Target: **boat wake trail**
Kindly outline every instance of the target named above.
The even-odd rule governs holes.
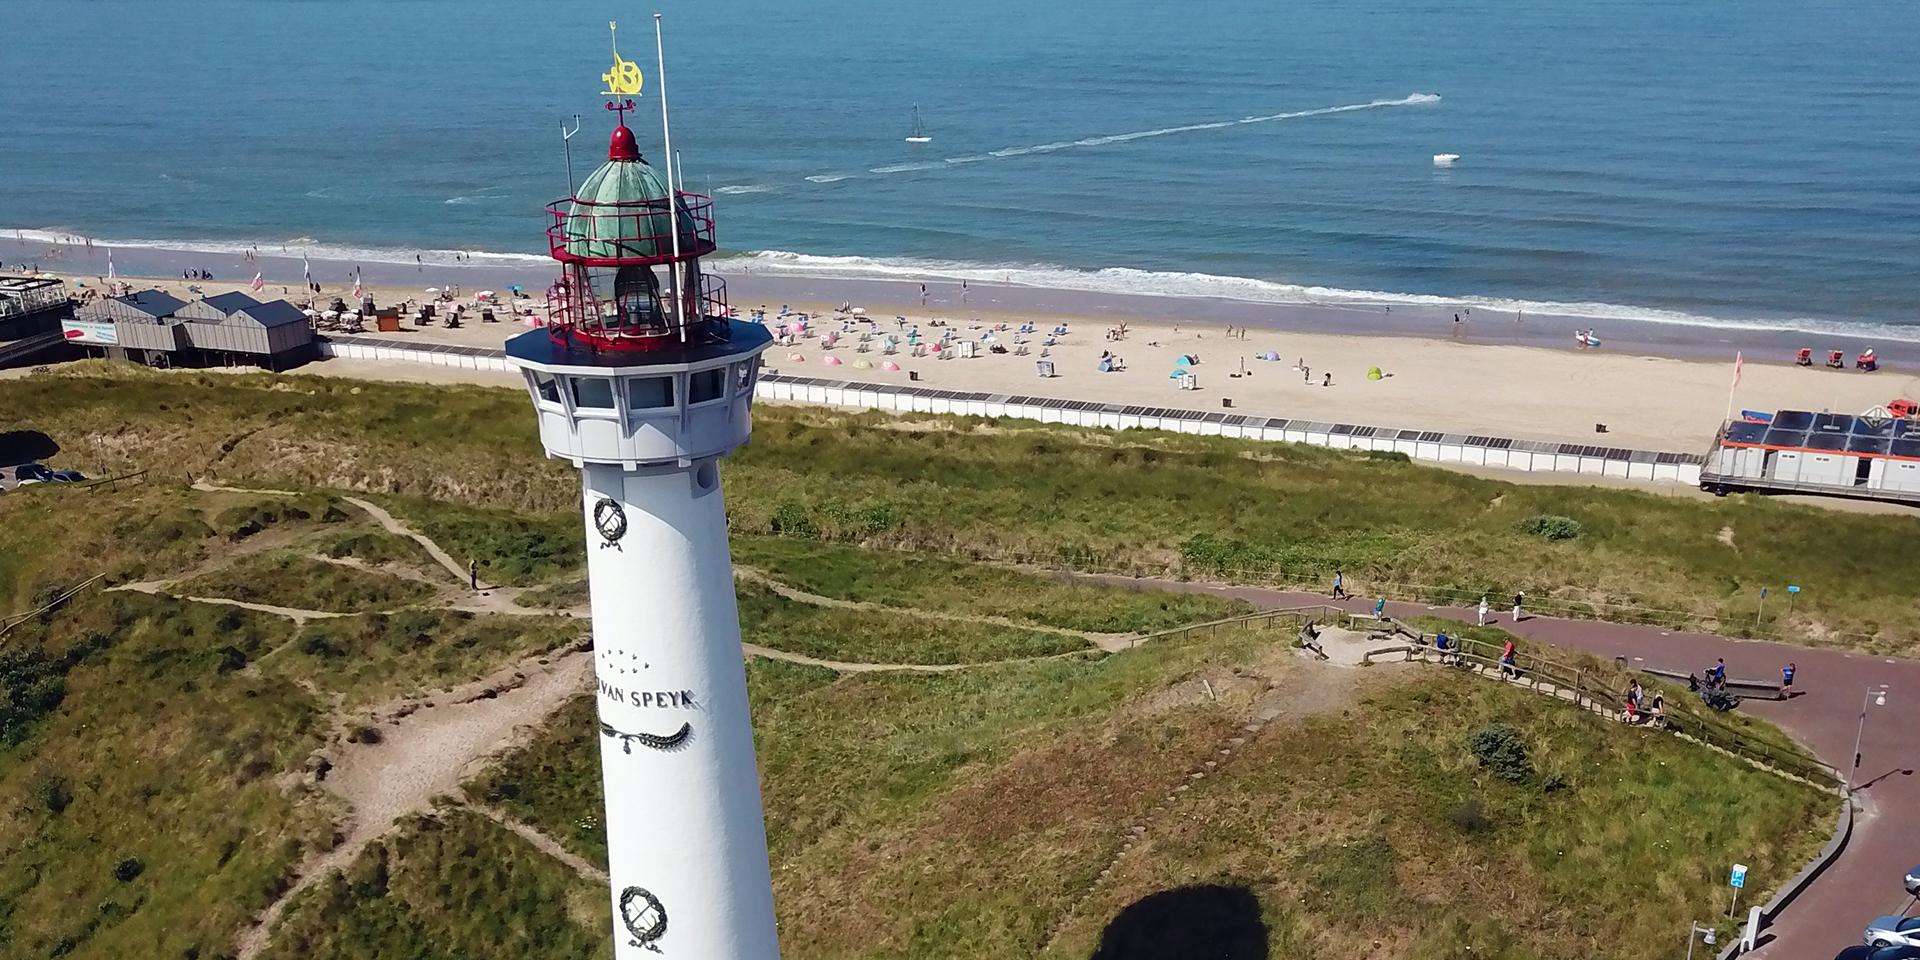
[[[1191,124],[1024,146],[1009,147],[982,153],[933,160],[886,165],[869,168],[867,174],[884,175],[941,169],[992,160],[1051,153],[1078,148],[1096,147],[1173,135],[1384,108],[1418,105],[1439,102],[1442,98],[1437,94],[1415,93],[1403,98],[1374,100],[1366,102]]]

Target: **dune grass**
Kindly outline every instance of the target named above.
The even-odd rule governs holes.
[[[291,627],[281,618],[127,593],[83,595],[49,623],[28,623],[7,636],[0,665],[13,669],[30,650],[65,665],[56,678],[42,676],[41,711],[14,742],[0,743],[0,958],[218,957],[226,954],[243,923],[276,896],[307,852],[331,846],[330,802],[276,780],[300,767],[329,731],[323,712],[311,695],[287,680],[247,672],[246,663],[287,639]]]
[[[1750,495],[1707,501],[1620,489],[1511,484],[1354,452],[1234,440],[939,417],[896,418],[785,406],[759,408],[754,440],[723,469],[735,531],[912,548],[943,554],[1014,554],[1149,565],[1195,575],[1321,580],[1339,565],[1357,590],[1384,581],[1496,596],[1521,588],[1540,603],[1617,603],[1687,612],[1708,628],[1749,623],[1759,587],[1803,586],[1791,618],[1775,604],[1762,628],[1803,641],[1897,654],[1920,642],[1920,602],[1906,573],[1920,564],[1920,517],[1833,512]],[[256,485],[351,488],[406,499],[421,511],[470,518],[427,530],[454,550],[498,564],[486,574],[501,583],[534,583],[576,562],[581,535],[575,471],[543,458],[520,390],[447,385],[373,384],[326,378],[147,373],[122,365],[89,363],[0,385],[0,398],[23,429],[40,429],[76,453],[75,465],[97,473],[137,465],[167,477],[199,473]],[[1557,541],[1528,532],[1530,520],[1565,516],[1579,525],[1579,536]],[[530,527],[508,530],[486,511],[520,511]],[[96,437],[110,454],[85,455]]]
[[[979,616],[990,616],[1044,626],[1103,633],[1144,633],[1253,611],[1251,603],[1202,595],[1136,590],[1085,583],[930,554],[860,549],[852,546],[789,538],[738,536],[732,542],[733,560],[807,592],[839,599]]]
[[[485,957],[609,959],[613,956],[609,900],[603,887],[580,877],[499,825],[470,811],[451,809],[410,818],[392,835],[369,846],[343,873],[334,875],[303,894],[288,908],[262,960],[432,960]]]
[[[378,571],[353,568],[291,553],[264,557],[252,557],[193,578],[170,589],[180,595],[228,599],[306,610],[352,613],[386,610],[431,600],[437,592],[429,585]]]
[[[580,638],[583,625],[568,620],[439,610],[402,610],[309,621],[290,642],[262,661],[259,669],[344,696],[348,703],[359,703],[451,685],[479,678],[513,659],[556,648]]]
[[[55,485],[33,488],[28,495],[0,495],[0,617],[37,606],[36,597],[104,573],[109,583],[163,576],[201,562],[222,540],[210,525],[196,495],[180,487],[155,484],[124,488],[118,496]]]
[[[743,580],[736,583],[743,641],[826,660],[860,663],[950,664],[984,662],[1051,655],[1089,649],[1092,644],[1077,636],[996,625],[922,617],[899,612],[823,607],[787,599],[762,584]]]
[[[1648,675],[1615,661],[1531,639],[1518,637],[1495,625],[1481,626],[1439,617],[1421,616],[1406,618],[1405,623],[1429,634],[1444,630],[1449,636],[1481,642],[1481,655],[1495,655],[1505,642],[1512,639],[1523,664],[1535,656],[1580,672],[1589,684],[1587,692],[1598,697],[1603,690],[1621,702],[1632,681],[1638,680],[1650,696],[1656,690],[1664,695],[1663,709],[1676,728],[1705,737],[1716,743],[1747,742],[1757,747],[1761,753],[1781,757],[1796,773],[1802,764],[1818,765],[1811,752],[1776,726],[1740,710],[1721,712],[1710,709],[1687,686]]]
[[[1261,878],[1268,904],[1285,904],[1292,945],[1278,956],[1357,958],[1379,955],[1518,958],[1578,955],[1653,960],[1673,956],[1672,931],[1717,915],[1723,940],[1734,931],[1722,903],[1727,862],[1749,863],[1751,890],[1764,891],[1788,880],[1825,840],[1838,800],[1672,738],[1605,722],[1545,698],[1449,671],[1424,671],[1420,683],[1375,692],[1348,717],[1321,716],[1274,730],[1251,743],[1248,756],[1193,789],[1188,814],[1166,820],[1124,864],[1112,887],[1088,905],[1052,956],[1083,956],[1100,922],[1135,896],[1194,878]],[[1473,732],[1497,723],[1519,730],[1535,774],[1512,783],[1478,764],[1468,745]]]
[[[314,539],[309,545],[315,553],[335,559],[351,559],[373,566],[393,566],[438,578],[446,578],[446,571],[412,538],[397,535],[376,527],[357,527],[348,529],[328,532]]]
[[[1609,723],[1543,697],[1448,671],[1407,667],[1398,675],[1371,673],[1360,699],[1270,726],[1229,763],[1200,782],[1186,779],[1239,725],[1264,676],[1295,692],[1323,683],[1297,671],[1331,670],[1284,655],[1281,637],[1259,633],[1147,645],[1094,662],[1067,660],[1004,665],[938,675],[851,675],[763,660],[750,661],[749,676],[784,950],[809,958],[1031,956],[1056,918],[1064,921],[1052,957],[1087,957],[1103,926],[1127,904],[1152,892],[1207,882],[1250,890],[1262,908],[1273,958],[1366,957],[1384,932],[1395,956],[1565,957],[1571,935],[1585,956],[1651,959],[1663,955],[1674,919],[1710,915],[1727,858],[1750,858],[1756,890],[1784,881],[1826,837],[1833,799],[1670,737]],[[539,735],[469,785],[469,795],[537,825],[589,859],[605,862],[592,699],[580,697]],[[1469,742],[1474,731],[1497,722],[1514,727],[1529,754],[1527,779],[1512,783],[1479,766]],[[1110,883],[1084,904],[1079,897],[1159,796],[1192,781],[1186,800],[1151,823]],[[1219,702],[1201,692],[1200,677],[1210,677]]]

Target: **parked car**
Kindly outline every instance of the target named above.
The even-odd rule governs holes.
[[[1920,960],[1920,947],[1904,946],[1875,947],[1867,945],[1854,945],[1843,949],[1834,960]]]
[[[1916,866],[1908,871],[1904,879],[1904,886],[1907,893],[1912,896],[1920,897],[1920,866]]]
[[[18,485],[24,485],[54,481],[53,472],[41,464],[35,463],[19,464],[13,468],[14,476]]]
[[[51,470],[52,479],[58,482],[71,483],[85,482],[87,478],[80,471],[68,469]]]
[[[1877,947],[1895,945],[1920,947],[1920,917],[1890,916],[1877,917],[1866,929],[1863,938],[1866,943]]]

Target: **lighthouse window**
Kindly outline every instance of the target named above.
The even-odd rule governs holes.
[[[541,399],[549,403],[560,404],[559,388],[554,377],[548,374],[536,372],[533,375],[537,391]]]
[[[629,409],[651,409],[669,407],[674,405],[673,381],[671,377],[651,377],[628,380]]]
[[[723,395],[725,383],[725,368],[718,368],[691,373],[689,377],[689,404],[695,404],[718,399]]]
[[[746,393],[751,389],[753,381],[752,374],[753,366],[752,361],[733,364],[733,368],[735,372],[736,388],[737,392]]]
[[[571,378],[575,407],[586,408],[611,409],[614,405],[611,380],[600,378],[575,377]]]

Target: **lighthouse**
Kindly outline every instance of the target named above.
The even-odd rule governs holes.
[[[606,105],[618,114],[605,162],[565,198],[549,205],[548,247],[562,274],[549,290],[547,324],[509,340],[506,355],[522,370],[547,455],[572,463],[581,473],[615,950],[617,960],[771,960],[778,956],[768,859],[720,477],[720,460],[750,438],[750,409],[760,356],[772,340],[764,327],[731,319],[723,282],[702,272],[701,259],[716,250],[711,199],[679,191],[647,161],[625,119],[634,102],[619,96]],[[607,94],[639,93],[640,72],[616,50]]]

